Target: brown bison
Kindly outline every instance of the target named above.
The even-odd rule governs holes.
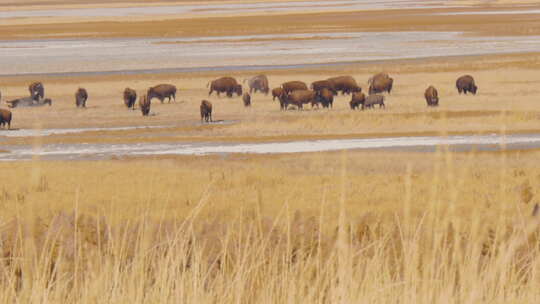
[[[202,124],[203,120],[206,122],[212,122],[212,103],[206,100],[202,100],[201,102],[200,109],[201,118],[201,122]]]
[[[335,95],[337,94],[337,90],[336,92],[334,85],[331,81],[327,80],[320,80],[311,83],[311,89],[318,92],[322,90],[322,89],[326,89],[330,91]]]
[[[459,77],[456,82],[456,87],[460,95],[462,93],[466,94],[469,92],[473,94],[474,96],[477,92],[477,88],[478,89],[476,85],[473,77],[469,75],[466,75]]]
[[[245,92],[242,97],[243,101],[245,107],[250,107],[251,105],[251,97],[249,93]]]
[[[88,94],[85,88],[79,88],[75,94],[75,99],[77,108],[78,107],[86,107],[86,102],[88,98]]]
[[[28,88],[30,95],[31,98],[36,101],[44,98],[44,87],[42,83],[40,82],[34,82],[30,84]]]
[[[426,90],[424,95],[428,106],[438,106],[439,101],[438,94],[437,90],[433,86],[429,86]]]
[[[3,128],[5,128],[6,123],[8,127],[8,129],[10,129],[11,119],[12,121],[12,115],[11,111],[4,109],[0,109],[0,126]]]
[[[139,106],[141,110],[143,116],[148,116],[150,111],[151,103],[151,99],[146,96],[148,95],[143,95],[139,97]]]
[[[352,96],[351,100],[349,103],[352,110],[358,109],[361,105],[363,107],[364,104],[366,99],[365,94],[361,92],[355,92],[357,93],[353,93]]]
[[[272,96],[274,101],[276,97],[281,97],[284,93],[284,92],[283,88],[279,87],[272,89]]]
[[[312,105],[316,103],[316,92],[312,90],[296,90],[288,94],[284,97],[285,106],[285,110],[289,104],[295,105],[298,109],[303,109],[303,104],[306,104],[311,103]]]
[[[258,75],[253,77],[248,80],[244,78],[244,82],[245,84],[246,80],[248,81],[248,85],[250,89],[249,93],[254,93],[258,92],[258,91],[267,95],[268,95],[269,91],[269,84],[266,75]]]
[[[232,97],[234,92],[238,96],[242,96],[242,85],[237,82],[235,78],[229,77],[223,77],[212,81],[207,84],[210,88],[208,95],[209,97],[216,90],[218,97],[222,93],[226,93],[228,97]]]
[[[364,102],[362,105],[362,110],[364,110],[364,108],[373,108],[375,104],[376,106],[378,103],[379,107],[379,108],[384,107],[385,107],[384,100],[385,99],[383,95],[375,94],[374,94],[366,97]]]
[[[134,110],[135,108],[135,103],[137,98],[137,94],[136,91],[128,87],[124,90],[124,91],[123,95],[124,103],[128,109],[130,108]]]
[[[299,81],[291,81],[283,83],[281,87],[283,88],[284,94],[288,94],[294,91],[299,90],[308,90],[308,89],[307,85],[303,82]]]
[[[329,108],[333,107],[334,95],[334,93],[330,90],[326,88],[322,88],[320,91],[316,91],[316,101],[322,104],[323,108]]]
[[[351,94],[355,92],[361,92],[361,88],[358,85],[355,79],[351,76],[338,76],[336,77],[328,78],[327,80],[332,84],[336,92],[342,92],[343,95],[347,94]]]
[[[148,89],[147,93],[147,97],[150,102],[153,98],[158,98],[161,102],[162,103],[164,102],[165,98],[167,98],[169,104],[171,101],[171,99],[175,101],[175,97],[177,92],[177,90],[176,86],[169,84],[160,84],[155,86]]]
[[[386,91],[390,94],[393,86],[393,79],[386,73],[380,73],[375,75],[368,80],[369,85],[370,83],[369,90],[369,94],[382,93]]]

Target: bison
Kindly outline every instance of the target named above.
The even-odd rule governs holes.
[[[358,85],[355,79],[351,76],[338,76],[336,77],[328,78],[327,80],[332,84],[336,92],[342,92],[343,95],[355,93],[353,92],[361,92],[361,88]]]
[[[151,99],[146,96],[148,95],[141,95],[139,99],[139,106],[141,110],[143,116],[148,116],[150,111],[151,103]]]
[[[264,95],[268,95],[269,91],[269,86],[267,77],[264,75],[258,75],[253,77],[248,80],[244,78],[244,84],[247,80],[248,81],[248,85],[250,89],[249,93],[255,93],[259,91],[260,92],[266,94]]]
[[[202,124],[203,120],[206,122],[212,122],[212,103],[206,100],[202,100],[201,102],[200,109],[201,118],[201,122]]]
[[[385,99],[383,95],[377,94],[373,94],[366,97],[364,102],[362,105],[362,110],[364,110],[364,108],[373,108],[375,104],[376,106],[378,103],[379,107],[379,108],[384,107],[385,107],[384,100]]]
[[[86,107],[86,102],[88,98],[88,94],[85,88],[79,88],[75,94],[75,99],[77,108],[78,107]]]
[[[312,90],[296,90],[285,96],[284,95],[285,110],[289,104],[295,105],[298,109],[303,109],[303,104],[306,104],[311,103],[312,105],[316,103],[316,92]]]
[[[44,87],[42,83],[40,82],[34,82],[30,84],[28,88],[30,95],[31,98],[36,101],[44,98]]]
[[[153,98],[158,98],[161,102],[162,103],[164,102],[165,98],[167,98],[169,104],[171,101],[171,99],[175,101],[175,97],[177,92],[177,90],[176,86],[169,84],[160,84],[155,86],[148,89],[147,93],[147,97],[150,102]]]
[[[393,86],[393,79],[386,73],[380,73],[375,75],[368,80],[369,85],[370,83],[369,90],[369,95],[373,94],[387,92],[390,94]]]
[[[288,94],[294,91],[299,90],[308,90],[308,89],[307,85],[303,82],[299,81],[291,81],[283,83],[281,87],[283,88],[284,94]]]
[[[469,92],[473,94],[474,96],[477,92],[477,87],[475,84],[474,78],[470,75],[466,75],[459,77],[456,82],[456,87],[460,95],[462,93],[466,94]]]
[[[6,102],[10,108],[14,108],[19,106],[21,107],[25,107],[42,106],[48,104],[50,107],[52,104],[52,102],[50,98],[35,100],[31,97],[23,97],[25,98],[21,98],[13,100],[6,101]]]
[[[361,92],[355,92],[357,93],[353,93],[352,96],[351,100],[349,103],[352,110],[358,109],[361,105],[363,107],[364,104],[366,99],[365,94]]]
[[[281,97],[284,93],[284,92],[283,88],[279,87],[272,89],[272,96],[274,101],[276,97]]]
[[[336,92],[334,85],[331,81],[327,80],[321,80],[311,83],[311,89],[318,92],[324,89],[326,89],[330,91],[335,95],[337,94],[337,90]]]
[[[427,103],[427,106],[438,106],[439,101],[438,94],[437,90],[433,86],[429,86],[426,90],[424,95]]]
[[[5,128],[6,123],[8,127],[8,129],[10,129],[11,119],[12,121],[12,115],[11,111],[4,109],[0,109],[0,126],[3,128]]]
[[[137,94],[136,91],[128,87],[126,88],[125,89],[123,95],[124,103],[128,109],[130,108],[134,110],[135,108],[135,103],[137,98]]]
[[[234,92],[238,96],[242,96],[242,85],[237,82],[235,78],[229,77],[222,77],[212,81],[207,84],[210,88],[208,95],[209,97],[216,90],[218,97],[222,93],[226,93],[228,97],[232,97]]]
[[[250,107],[251,105],[251,97],[249,93],[245,92],[242,97],[243,101],[245,107]]]
[[[330,90],[326,88],[322,88],[322,90],[318,91],[316,91],[316,101],[322,104],[323,108],[329,108],[333,107],[334,95],[334,93]]]

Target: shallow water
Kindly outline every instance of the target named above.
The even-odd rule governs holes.
[[[382,32],[380,33],[317,33],[188,38],[118,39],[58,39],[15,41],[0,41],[0,67],[0,75],[49,74],[69,75],[79,73],[105,74],[139,72],[154,73],[166,71],[192,71],[228,69],[273,68],[323,64],[342,64],[346,62],[355,62],[396,59],[526,52],[532,52],[540,50],[540,36],[502,37],[467,37],[458,32]]]
[[[384,0],[374,1],[352,0],[338,0],[334,1],[302,1],[258,3],[247,3],[237,4],[233,3],[217,4],[179,5],[153,6],[109,8],[88,8],[45,10],[34,10],[0,11],[0,19],[11,18],[54,17],[114,17],[137,16],[168,15],[188,14],[201,15],[225,15],[233,13],[264,13],[287,12],[310,12],[340,10],[364,10],[387,9],[428,8],[445,7],[449,1],[411,0]]]
[[[426,152],[435,151],[438,146],[448,146],[453,150],[467,151],[474,149],[482,150],[515,149],[531,149],[540,147],[540,134],[529,134],[527,135],[511,135],[503,136],[497,135],[432,137],[406,137],[322,140],[263,143],[147,143],[125,144],[53,144],[33,147],[29,146],[13,146],[5,148],[10,152],[0,154],[0,161],[29,160],[35,158],[59,160],[108,159],[114,156],[146,156],[169,155],[197,155],[243,153],[250,154],[272,154],[295,153],[317,152],[362,149],[378,149],[387,150],[422,151]]]

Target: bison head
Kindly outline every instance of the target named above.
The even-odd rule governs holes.
[[[472,85],[471,91],[474,95],[475,94],[477,93],[477,89],[478,89],[476,85]]]

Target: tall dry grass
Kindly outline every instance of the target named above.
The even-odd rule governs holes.
[[[339,153],[312,154],[292,161],[290,157],[233,157],[226,161],[216,158],[178,158],[158,160],[88,163],[37,162],[30,164],[0,164],[1,171],[16,177],[27,176],[27,182],[7,180],[3,183],[0,203],[5,211],[0,228],[2,259],[0,277],[0,301],[6,303],[388,303],[535,303],[540,295],[538,288],[540,219],[531,215],[540,173],[534,162],[539,153],[467,154],[438,153],[431,156],[401,153],[377,155],[353,152],[344,156]],[[176,179],[182,182],[171,186],[188,188],[196,198],[187,208],[180,197],[171,198],[163,179]],[[145,178],[145,187],[133,181],[134,192],[141,187],[139,195],[125,196],[127,179],[106,179],[109,174],[118,177]],[[116,197],[90,208],[88,201],[99,200],[102,192]],[[71,199],[60,204],[53,202],[59,192]],[[80,177],[71,190],[62,180]],[[104,182],[92,183],[91,176]],[[84,193],[85,186],[94,194]],[[169,200],[168,207],[159,202]]]

